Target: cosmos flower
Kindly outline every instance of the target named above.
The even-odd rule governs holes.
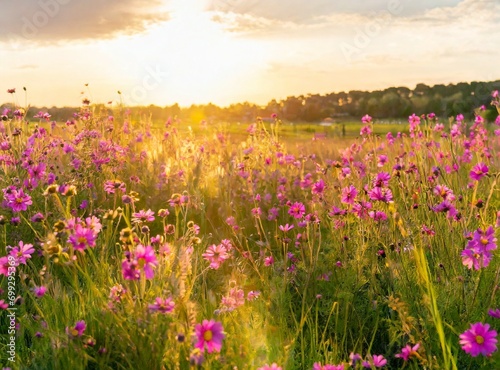
[[[213,320],[203,320],[202,324],[197,324],[195,327],[196,342],[194,347],[199,349],[203,351],[206,349],[208,353],[216,352],[220,352],[225,334],[224,335],[222,324]]]
[[[401,353],[396,354],[395,357],[397,358],[401,358],[405,361],[409,361],[409,359],[413,356],[418,356],[418,352],[417,352],[420,346],[420,343],[417,343],[417,344],[413,346],[407,345],[406,346],[402,348]]]
[[[155,303],[148,305],[149,310],[153,312],[159,312],[163,314],[170,313],[174,310],[175,306],[175,304],[173,300],[169,297],[164,299],[160,297],[155,298]]]
[[[83,334],[86,328],[86,324],[85,321],[81,320],[83,321],[77,321],[74,327],[71,328],[67,327],[66,326],[66,331],[67,335],[71,338],[81,337]]]
[[[469,174],[470,178],[476,181],[478,181],[488,174],[489,170],[489,168],[483,163],[478,163],[478,164],[474,166],[471,170]]]
[[[305,207],[302,203],[298,202],[296,202],[291,205],[289,210],[288,213],[290,215],[297,219],[301,219],[304,216],[305,212]]]
[[[479,322],[471,325],[470,328],[459,336],[462,349],[473,357],[477,357],[480,353],[484,356],[489,356],[497,350],[497,332],[494,330],[489,330],[490,328],[489,324],[484,324]]]
[[[218,269],[225,260],[229,259],[230,255],[227,252],[227,248],[223,244],[215,245],[215,244],[208,247],[205,253],[202,254],[204,259],[210,262],[210,268],[214,269]]]

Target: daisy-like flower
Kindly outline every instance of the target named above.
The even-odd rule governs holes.
[[[305,212],[305,207],[302,203],[298,202],[296,202],[291,205],[289,210],[288,213],[290,215],[297,219],[301,219],[304,216]]]
[[[325,183],[322,178],[315,183],[313,185],[311,190],[313,194],[317,194],[319,195],[323,193],[326,187]]]
[[[473,248],[468,248],[462,251],[461,253],[463,265],[467,266],[469,270],[473,268],[476,270],[487,267],[492,259],[492,254],[489,252],[476,247],[471,247]]]
[[[27,259],[30,259],[35,250],[34,249],[32,244],[26,244],[25,245],[23,241],[20,241],[17,247],[12,248],[9,254],[9,255],[15,257],[18,264],[26,264]]]
[[[159,312],[165,314],[170,313],[174,310],[175,306],[175,304],[173,300],[169,297],[164,299],[160,297],[157,297],[154,304],[152,304],[148,305],[149,310],[153,312]]]
[[[483,163],[478,163],[478,164],[474,166],[471,170],[469,174],[470,178],[476,181],[478,181],[488,174],[489,170],[489,168]]]
[[[368,192],[368,197],[369,196],[371,200],[378,201],[386,202],[386,203],[394,201],[393,200],[393,196],[392,192],[389,188],[375,187],[373,189]]]
[[[205,253],[202,254],[203,258],[210,262],[210,268],[214,269],[218,269],[222,263],[230,257],[225,246],[223,244],[215,245],[215,244],[208,247]]]
[[[148,245],[145,246],[141,245],[137,245],[135,252],[135,258],[137,259],[139,266],[143,269],[146,279],[152,279],[154,276],[154,269],[158,264],[154,249]]]
[[[70,235],[68,240],[73,246],[75,250],[83,251],[88,247],[95,247],[96,236],[93,231],[93,230],[82,226],[79,224],[77,224],[74,233]]]
[[[147,222],[151,222],[155,220],[154,213],[151,209],[146,210],[148,211],[141,210],[132,214],[132,221],[136,223]]]
[[[355,199],[358,192],[356,188],[352,185],[349,186],[344,188],[343,187],[341,194],[341,202],[347,204],[353,204]]]
[[[216,352],[220,352],[225,334],[224,335],[222,324],[213,320],[203,320],[202,324],[197,324],[195,327],[196,342],[194,347],[199,349],[203,351],[206,349],[208,353]]]
[[[32,205],[32,201],[31,196],[24,193],[23,189],[13,189],[9,192],[4,192],[5,197],[7,202],[7,206],[11,208],[13,212],[17,212],[26,211],[29,205]]]
[[[471,248],[476,247],[485,251],[489,251],[497,249],[497,240],[495,236],[495,232],[494,227],[490,226],[486,230],[478,229],[474,232],[473,239],[468,242],[468,247]]]
[[[71,338],[81,337],[83,334],[86,328],[86,324],[85,321],[81,320],[81,321],[76,322],[75,326],[71,328],[70,327],[66,327],[66,331],[67,335]]]
[[[420,346],[420,343],[417,343],[417,344],[413,346],[407,345],[403,348],[402,347],[401,353],[396,354],[395,357],[397,358],[401,358],[405,361],[409,361],[410,358],[414,356],[419,356],[418,352],[417,352]]]
[[[366,360],[362,362],[362,367],[371,369],[372,365],[376,368],[381,368],[387,365],[387,361],[384,357],[383,355],[368,355]]]
[[[460,335],[460,344],[465,352],[474,357],[478,356],[480,354],[484,356],[489,356],[497,350],[497,332],[494,330],[489,330],[490,328],[489,324],[484,324],[479,322],[471,325],[470,328]]]
[[[127,192],[126,191],[126,186],[124,182],[117,180],[106,180],[104,184],[104,191],[109,194],[115,194],[116,190],[120,190],[123,193]]]

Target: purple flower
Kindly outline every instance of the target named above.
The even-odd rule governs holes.
[[[491,354],[497,350],[497,332],[494,330],[489,330],[489,324],[484,324],[479,322],[471,325],[470,328],[460,335],[460,344],[465,352],[469,354],[474,358],[480,354],[484,356],[491,356]]]
[[[488,310],[488,315],[494,318],[500,319],[500,309],[498,308],[494,310],[492,309]]]
[[[7,202],[7,206],[11,208],[13,212],[17,212],[26,211],[29,205],[32,205],[32,200],[30,196],[24,193],[25,192],[21,189],[18,190],[14,188],[15,189],[8,189],[11,191],[4,191],[4,195]]]

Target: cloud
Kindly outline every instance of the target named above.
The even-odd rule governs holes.
[[[56,43],[62,41],[100,39],[110,38],[120,34],[133,34],[145,31],[149,25],[168,20],[169,16],[162,6],[163,2],[159,0],[144,1],[138,0],[35,0],[3,0],[2,9],[0,16],[0,42],[8,42],[29,41],[39,43]]]
[[[355,14],[367,16],[373,16],[374,14],[389,13],[393,15],[402,17],[419,15],[430,9],[448,7],[457,5],[461,0],[422,0],[418,1],[404,0],[374,0],[366,1],[338,0],[334,1],[330,0],[277,0],[273,1],[255,0],[212,0],[208,6],[208,10],[217,12],[238,14],[243,15],[249,15],[258,18],[264,18],[278,20],[285,22],[293,22],[299,24],[306,24],[315,23],[317,19],[325,16]]]

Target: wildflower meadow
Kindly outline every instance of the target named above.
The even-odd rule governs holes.
[[[500,369],[497,334],[500,329],[500,264],[496,240],[500,223],[499,171],[500,117],[489,123],[479,107],[471,121],[460,115],[447,119],[430,114],[411,116],[398,132],[376,133],[377,121],[365,115],[357,138],[331,138],[296,144],[281,135],[281,117],[273,115],[272,120],[258,119],[235,136],[224,123],[211,123],[190,129],[174,117],[157,125],[150,116],[133,116],[124,106],[102,110],[85,99],[80,109],[65,122],[52,121],[49,113],[15,105],[0,114],[0,301],[1,365],[6,369],[344,369]],[[492,93],[492,104],[499,106],[498,91]]]

